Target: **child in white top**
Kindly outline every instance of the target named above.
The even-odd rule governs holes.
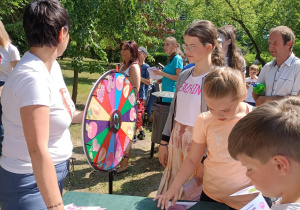
[[[253,64],[249,67],[249,75],[251,76],[246,78],[247,95],[245,99],[245,102],[253,106],[255,106],[255,101],[252,96],[253,86],[257,81],[257,75],[259,72],[259,67],[257,65]]]
[[[251,185],[251,181],[246,175],[246,169],[237,161],[230,157],[227,146],[229,133],[237,122],[251,111],[253,107],[243,102],[246,95],[246,90],[242,72],[239,70],[232,69],[227,67],[223,67],[212,71],[208,74],[204,82],[203,88],[203,92],[205,99],[210,111],[200,114],[196,120],[193,136],[193,142],[188,155],[181,167],[173,183],[168,191],[164,194],[153,199],[158,201],[158,207],[161,206],[161,209],[168,207],[169,200],[173,198],[172,205],[178,200],[178,193],[181,187],[191,175],[201,160],[206,149],[207,149],[207,157],[204,162],[203,191],[199,201],[219,202],[224,203],[233,209],[239,209],[251,201],[257,195],[246,195],[235,197],[229,195]]]
[[[276,197],[283,196],[278,204],[272,205],[272,210],[293,210],[300,209],[300,181],[299,177],[300,171],[300,155],[299,151],[300,145],[300,99],[297,97],[291,97],[280,101],[274,101],[261,105],[248,115],[239,121],[232,130],[229,139],[228,148],[231,156],[235,159],[239,160],[247,169],[247,175],[258,190],[260,190],[265,196]]]
[[[160,162],[165,168],[160,184],[157,195],[162,195],[170,188],[184,160],[187,156],[192,144],[192,136],[196,118],[199,114],[208,110],[202,91],[202,86],[206,76],[211,70],[225,65],[223,54],[217,43],[217,31],[214,25],[210,21],[204,20],[196,21],[185,31],[184,38],[186,49],[186,54],[190,61],[196,65],[188,69],[180,74],[172,102],[170,108],[169,115],[162,134],[162,139],[160,142],[158,157]],[[179,199],[186,200],[193,200],[200,196],[201,190],[196,196],[189,196],[182,187],[179,193]],[[203,171],[203,165],[199,164],[197,172]],[[200,187],[196,185],[189,185],[192,189]]]

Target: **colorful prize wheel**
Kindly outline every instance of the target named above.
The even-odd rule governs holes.
[[[126,152],[126,149],[129,148],[136,128],[137,110],[136,96],[130,80],[122,73],[120,73],[115,70],[111,70],[102,75],[95,84],[88,98],[84,112],[83,137],[83,146],[86,157],[92,167],[96,170],[110,172],[120,164]]]

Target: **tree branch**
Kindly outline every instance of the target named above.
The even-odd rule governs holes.
[[[263,66],[264,66],[266,62],[262,59],[260,55],[261,55],[261,51],[260,50],[251,33],[244,23],[243,20],[238,19],[232,16],[229,16],[231,19],[239,23],[240,25],[244,30],[248,36],[256,51],[256,59],[261,62]],[[233,7],[228,0],[225,0],[231,8],[233,11],[233,12],[235,11]]]

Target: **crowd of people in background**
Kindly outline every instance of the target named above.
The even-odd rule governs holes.
[[[136,95],[137,107],[137,122],[132,141],[144,140],[146,136],[143,125],[143,119],[145,115],[152,119],[152,104],[166,107],[168,115],[161,119],[158,159],[164,170],[154,201],[158,200],[157,206],[163,209],[168,207],[171,198],[173,204],[178,200],[195,200],[223,203],[233,210],[241,208],[255,198],[258,194],[251,194],[243,196],[229,196],[234,193],[252,185],[261,191],[267,204],[274,210],[289,209],[300,209],[300,152],[300,98],[300,59],[293,54],[295,35],[288,26],[278,26],[270,29],[268,42],[270,54],[275,59],[268,63],[260,70],[258,65],[251,64],[247,74],[245,58],[236,41],[237,29],[230,24],[217,28],[209,20],[200,20],[192,23],[186,30],[183,36],[184,40],[183,53],[180,45],[174,36],[165,38],[163,48],[168,57],[166,65],[153,71],[154,75],[158,75],[162,78],[153,82],[148,71],[150,67],[146,62],[149,53],[145,46],[140,46],[133,40],[123,41],[120,45],[122,63],[118,71],[130,79]],[[57,0],[35,0],[24,7],[23,26],[29,49],[21,58],[17,48],[12,43],[1,20],[0,23],[0,92],[1,96],[0,113],[0,209],[4,210],[17,209],[64,209],[62,198],[63,181],[68,171],[69,161],[73,148],[69,130],[70,123],[82,123],[83,112],[76,110],[65,84],[59,63],[55,60],[65,52],[69,41],[70,20],[66,10]],[[115,173],[119,174],[128,172],[128,164],[132,150],[129,146],[122,162]],[[152,98],[155,84],[161,87],[161,91],[173,93],[172,97]],[[183,186],[192,183],[198,194],[190,197]],[[256,93],[252,90],[258,83],[263,84],[265,89],[264,95]],[[281,197],[275,205],[271,199]]]

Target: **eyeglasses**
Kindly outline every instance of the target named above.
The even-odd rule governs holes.
[[[223,40],[220,36],[216,36],[218,37],[217,40],[219,42],[223,44]]]

